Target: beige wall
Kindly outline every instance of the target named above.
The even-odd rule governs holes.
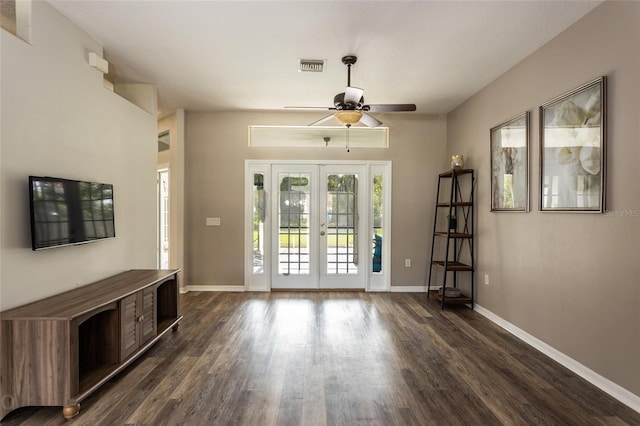
[[[445,167],[446,118],[405,114],[378,116],[390,130],[390,149],[352,149],[348,154],[344,148],[248,148],[248,125],[305,125],[320,118],[323,114],[259,112],[188,112],[186,123],[186,267],[190,285],[244,285],[243,249],[244,217],[244,159],[316,160],[391,160],[393,164],[393,197],[391,286],[413,286],[424,285],[430,240],[437,174]],[[205,217],[221,217],[221,227],[205,227]],[[412,258],[412,268],[404,268],[404,258]]]
[[[88,51],[102,53],[102,46],[44,2],[33,2],[33,22],[31,44],[26,43],[4,31],[0,31],[2,61],[0,65],[2,95],[1,100],[0,173],[0,309],[6,309],[83,285],[129,268],[155,268],[155,201],[156,117],[104,88],[102,74],[88,65]],[[114,184],[116,231],[116,238],[85,245],[32,252],[30,242],[28,184],[28,175],[44,175],[110,183]]]
[[[469,166],[478,169],[478,282],[484,283],[484,274],[490,275],[490,286],[480,284],[477,289],[477,301],[480,305],[635,394],[640,395],[640,216],[640,130],[640,2],[606,2],[448,115],[448,152],[465,154]],[[608,91],[607,210],[617,212],[632,211],[632,216],[592,214],[542,213],[538,211],[539,175],[539,158],[538,105],[601,75],[608,76]],[[490,180],[489,129],[524,110],[531,111],[530,183],[532,212],[528,213],[490,213]]]

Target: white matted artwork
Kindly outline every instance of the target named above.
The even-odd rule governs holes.
[[[491,150],[491,211],[501,211],[524,212],[529,211],[528,159],[529,145],[529,125],[530,115],[528,111],[518,115],[495,127],[490,130]]]
[[[606,100],[606,77],[602,76],[545,104],[540,107],[540,160],[541,164],[540,177],[540,210],[545,211],[586,212],[602,213],[605,208]]]

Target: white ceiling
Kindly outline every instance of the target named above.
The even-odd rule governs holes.
[[[160,108],[164,113],[176,108],[191,110],[281,110],[286,106],[331,106],[335,94],[345,91],[347,76],[346,68],[341,62],[341,57],[350,53],[359,57],[352,70],[352,85],[364,88],[366,103],[416,103],[418,113],[432,114],[447,113],[597,6],[601,1],[230,1],[138,1],[48,0],[54,7],[103,44],[106,56],[121,81],[153,83],[158,89]],[[298,62],[301,58],[327,60],[325,73],[299,73]]]

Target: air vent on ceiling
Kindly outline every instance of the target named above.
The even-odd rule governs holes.
[[[324,68],[325,60],[316,60],[300,59],[299,66],[299,72],[323,72]]]

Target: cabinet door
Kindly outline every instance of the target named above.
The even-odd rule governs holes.
[[[139,303],[139,313],[138,311],[140,346],[152,339],[156,336],[156,303],[155,286],[151,286],[138,293],[141,299]]]
[[[138,294],[136,293],[124,298],[120,302],[120,324],[121,348],[120,355],[121,361],[126,359],[130,355],[139,347],[140,343],[138,328]]]

